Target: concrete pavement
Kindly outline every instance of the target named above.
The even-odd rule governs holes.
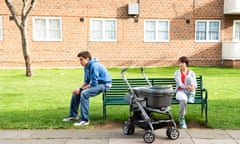
[[[144,130],[136,128],[134,135],[122,135],[122,129],[110,129],[106,130],[92,129],[64,129],[56,130],[52,129],[48,130],[0,130],[0,144],[141,144],[145,143],[143,139]],[[156,138],[153,144],[214,144],[240,144],[240,130],[231,130],[209,129],[194,129],[180,130],[180,137],[176,140],[171,140],[167,138],[166,133],[166,129],[162,128],[164,129],[155,130]]]

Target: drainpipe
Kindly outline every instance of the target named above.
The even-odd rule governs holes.
[[[134,15],[134,20],[137,24],[140,13],[140,0],[137,0],[137,2],[139,6],[139,14],[135,16]]]
[[[195,0],[193,0],[193,33],[194,31],[193,35],[194,41],[195,39],[194,35],[195,37],[195,15],[196,17],[195,10],[196,6],[194,5],[196,5]],[[195,49],[195,44],[194,47]]]

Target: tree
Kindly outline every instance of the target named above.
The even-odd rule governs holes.
[[[35,0],[22,0],[22,4],[23,3],[20,16],[17,13],[17,12],[14,7],[13,4],[12,0],[5,0],[5,2],[12,16],[11,16],[19,29],[21,34],[22,48],[22,50],[25,62],[26,70],[26,76],[32,77],[31,62],[29,47],[28,41],[27,28],[28,17],[33,8],[35,4]]]

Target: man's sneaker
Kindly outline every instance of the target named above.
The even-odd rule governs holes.
[[[180,128],[183,129],[187,129],[187,127],[186,123],[184,119],[180,119],[179,122]]]
[[[65,118],[61,121],[66,122],[74,120],[78,120],[78,117],[69,117]]]
[[[81,121],[74,123],[74,126],[88,126],[90,122],[88,121]]]
[[[192,95],[188,95],[188,103],[194,103],[195,99],[196,98]]]

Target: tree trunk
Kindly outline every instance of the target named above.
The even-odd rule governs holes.
[[[25,63],[26,69],[26,76],[31,77],[32,76],[31,65],[31,61],[30,56],[24,56]]]
[[[30,53],[29,51],[28,44],[27,33],[26,31],[27,27],[25,26],[26,27],[22,27],[20,28],[22,41],[22,46],[23,54],[25,62],[26,74],[26,76],[30,77],[32,76],[31,63]]]

